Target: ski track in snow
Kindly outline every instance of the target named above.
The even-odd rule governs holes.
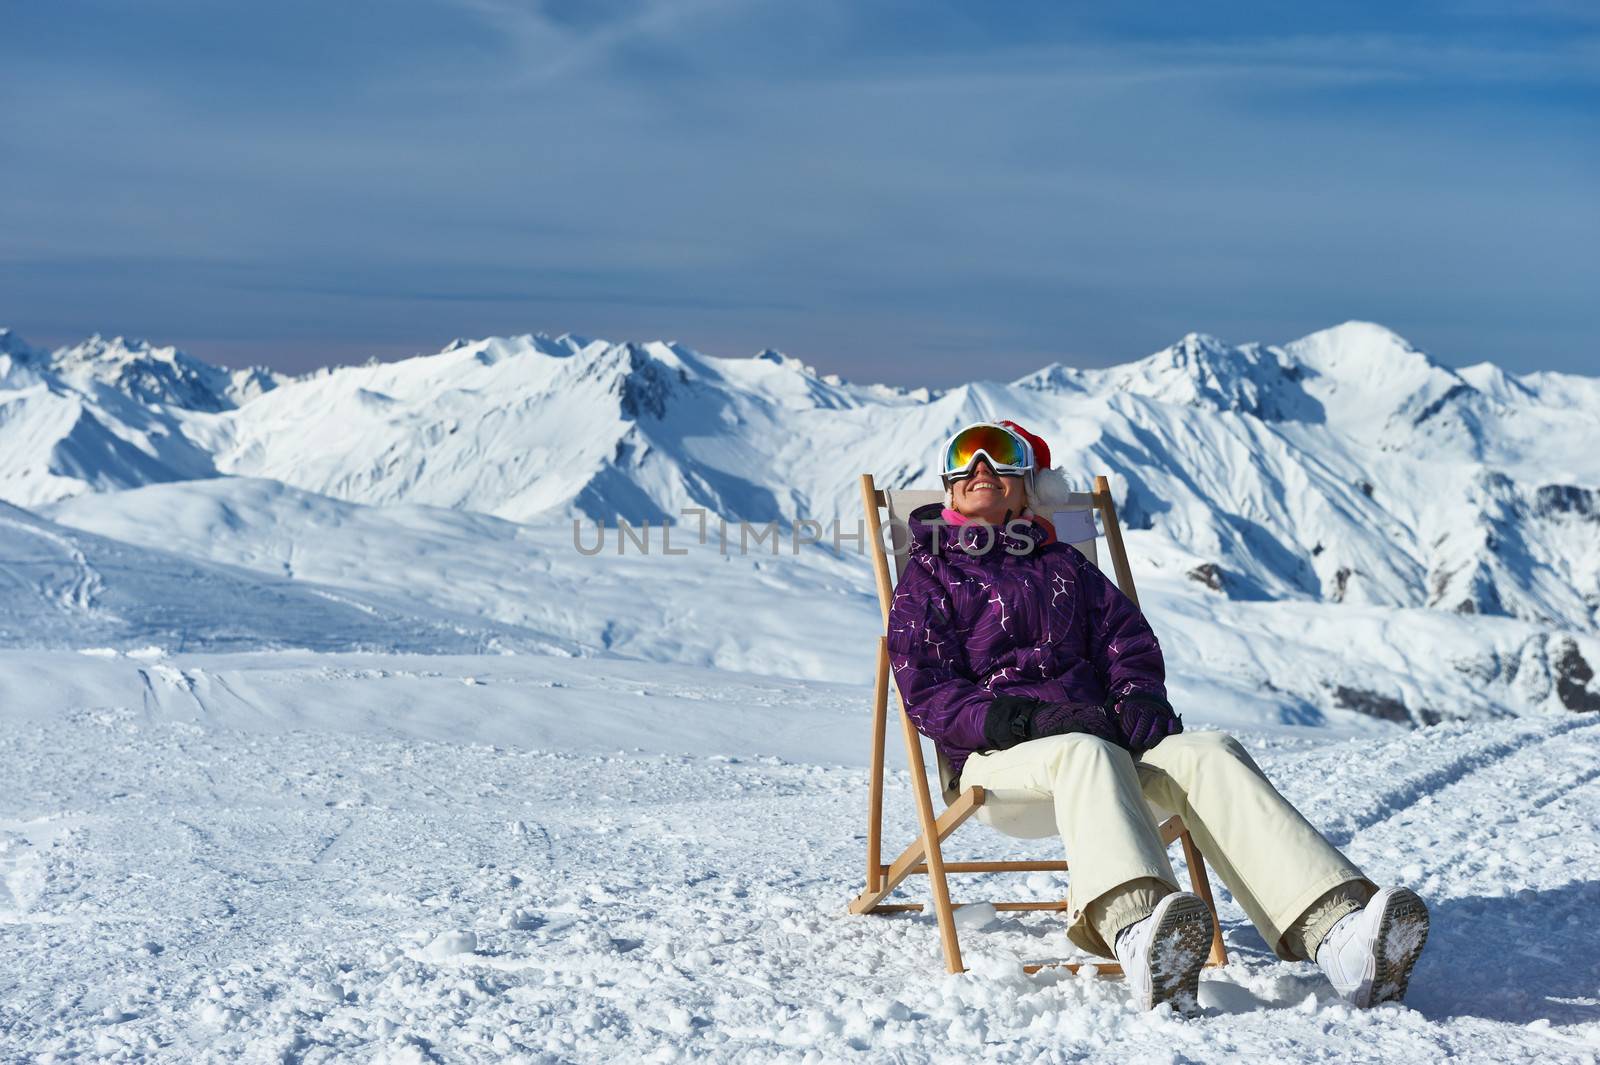
[[[38,537],[54,545],[73,565],[73,574],[70,580],[60,581],[57,587],[46,586],[42,591],[66,609],[92,615],[97,611],[96,599],[104,585],[101,576],[78,546],[68,537],[45,528],[0,517],[0,530],[9,530],[9,535],[16,537]],[[19,580],[18,576],[10,572],[9,559],[0,560],[0,574],[11,580]]]
[[[763,756],[591,753],[312,727],[244,728],[208,717],[202,671],[154,664],[137,671],[151,698],[136,707],[62,706],[54,714],[8,715],[0,752],[0,914],[0,1059],[212,1061],[791,1061],[1150,1060],[1593,1061],[1600,1050],[1600,795],[1596,717],[1560,716],[1459,724],[1344,741],[1245,735],[1265,771],[1377,881],[1415,885],[1432,907],[1433,929],[1406,1005],[1357,1012],[1340,1003],[1313,967],[1274,959],[1225,890],[1218,895],[1233,963],[1203,975],[1199,1020],[1132,1011],[1119,981],[1019,969],[1069,949],[1056,915],[962,911],[967,975],[945,975],[931,916],[849,917],[844,908],[864,876],[865,770]],[[1065,882],[1050,873],[952,881],[960,898],[1060,898]],[[1053,841],[1013,841],[972,825],[953,836],[947,855],[1056,857]],[[890,772],[886,860],[916,829],[904,772]],[[917,879],[895,899],[924,899]],[[596,693],[631,685],[596,677]],[[711,673],[703,697],[720,698]]]

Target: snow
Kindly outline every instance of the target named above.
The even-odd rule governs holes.
[[[283,378],[220,368],[145,341],[97,338],[49,353],[0,328],[0,781],[0,1049],[0,1060],[323,1061],[1351,1060],[1593,1060],[1600,1055],[1600,767],[1600,680],[1600,378],[1447,367],[1377,323],[1349,322],[1279,346],[1192,334],[1143,359],[1096,371],[1052,365],[1016,381],[913,390],[850,383],[779,352],[719,359],[674,342],[619,344],[566,334],[459,340],[437,354]],[[1355,1012],[1309,966],[1279,962],[1221,891],[1231,964],[1202,978],[1200,1019],[1134,1011],[1120,982],[1021,967],[1069,950],[1057,915],[995,910],[985,898],[1060,899],[1065,882],[1051,873],[955,883],[968,973],[945,975],[930,916],[849,917],[863,875],[870,674],[881,617],[860,545],[826,546],[831,521],[856,532],[863,469],[888,487],[928,486],[934,447],[959,424],[1009,415],[1043,434],[1070,482],[1110,472],[1143,606],[1163,643],[1171,693],[1189,728],[1231,730],[1305,814],[1378,881],[1415,887],[1432,906],[1433,928],[1405,1005]],[[952,857],[1057,858],[1051,840],[1010,841],[975,823],[950,841]],[[891,851],[916,831],[904,753],[891,733],[887,820]],[[779,543],[738,550],[739,520],[781,522]],[[820,521],[825,545],[794,545],[795,519]],[[621,518],[652,545],[622,548]]]
[[[559,650],[562,641],[525,627],[516,629],[434,606],[417,610],[377,595],[358,598],[277,572],[258,573],[234,566],[213,564],[156,546],[146,548],[64,527],[24,510],[0,502],[0,646],[145,648],[155,655],[171,649],[306,648],[321,650],[376,648],[406,651],[496,652],[513,649]]]
[[[1357,1012],[1338,1001],[1312,966],[1276,960],[1224,891],[1219,902],[1232,962],[1202,976],[1200,1019],[1133,1011],[1119,981],[1019,968],[1070,950],[1056,916],[961,910],[968,973],[944,974],[930,917],[849,917],[844,908],[862,876],[867,707],[864,687],[766,680],[710,670],[563,659],[312,655],[171,656],[161,678],[134,659],[0,652],[0,774],[27,785],[0,795],[0,921],[4,922],[5,1057],[208,1061],[443,1060],[1039,1060],[1592,1060],[1600,1050],[1600,943],[1591,914],[1600,899],[1600,803],[1593,714],[1445,725],[1375,736],[1241,732],[1265,771],[1369,873],[1384,883],[1406,878],[1430,901],[1434,926],[1405,1004]],[[1009,841],[973,827],[952,837],[951,854],[1053,858],[1051,841]],[[889,777],[889,841],[907,841],[916,825],[903,769]],[[1060,898],[1064,884],[1052,874],[1026,874],[993,889],[1013,898]],[[452,687],[468,672],[517,697],[463,704]],[[604,711],[573,711],[609,692]],[[957,900],[982,889],[957,877]],[[539,686],[546,672],[579,688]]]

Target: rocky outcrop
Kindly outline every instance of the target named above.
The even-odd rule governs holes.
[[[1443,717],[1437,711],[1424,707],[1413,710],[1401,699],[1370,690],[1335,684],[1331,691],[1332,700],[1339,708],[1353,711],[1384,720],[1411,725],[1430,725],[1438,723]]]
[[[1557,697],[1566,709],[1576,712],[1600,712],[1600,693],[1590,688],[1590,683],[1594,678],[1594,670],[1581,654],[1575,641],[1570,638],[1561,638],[1550,661],[1552,677]]]
[[[1186,575],[1190,579],[1198,582],[1215,591],[1224,592],[1226,584],[1224,571],[1215,563],[1205,562],[1189,570]]]

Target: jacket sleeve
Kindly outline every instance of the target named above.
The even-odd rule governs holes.
[[[1139,608],[1091,562],[1084,558],[1080,567],[1080,583],[1088,610],[1089,630],[1089,648],[1095,668],[1106,687],[1108,702],[1113,704],[1126,695],[1137,693],[1166,700],[1164,661],[1158,640]]]
[[[930,570],[913,559],[897,587],[890,612],[887,639],[891,669],[907,713],[919,731],[944,747],[972,751],[1010,745],[1014,742],[994,743],[986,733],[992,707],[997,713],[996,727],[1009,726],[1009,717],[1000,721],[1007,707],[995,708],[995,694],[977,682],[969,670],[962,638],[954,622],[952,602],[949,593]]]

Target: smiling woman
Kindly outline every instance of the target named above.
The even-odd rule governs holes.
[[[992,525],[1003,526],[1013,514],[1021,513],[1026,497],[1026,492],[1020,475],[999,475],[988,461],[980,458],[976,462],[970,476],[953,484],[949,490],[952,507],[965,516]]]
[[[943,752],[963,787],[1030,792],[1053,800],[1056,824],[1072,864],[1067,935],[1082,949],[1119,960],[1137,1001],[1147,1008],[1165,1001],[1188,1013],[1197,1010],[1199,974],[1214,935],[1213,914],[1199,896],[1179,890],[1153,811],[1181,815],[1203,854],[1280,958],[1317,961],[1338,991],[1358,1007],[1401,998],[1426,937],[1429,916],[1421,899],[1407,888],[1378,888],[1284,799],[1234,737],[1218,732],[1187,733],[1167,699],[1161,647],[1140,608],[1030,508],[1040,467],[1048,463],[1048,446],[1014,422],[972,424],[949,438],[940,460],[948,504],[920,507],[909,516],[911,552],[891,606],[886,642],[907,717]]]

